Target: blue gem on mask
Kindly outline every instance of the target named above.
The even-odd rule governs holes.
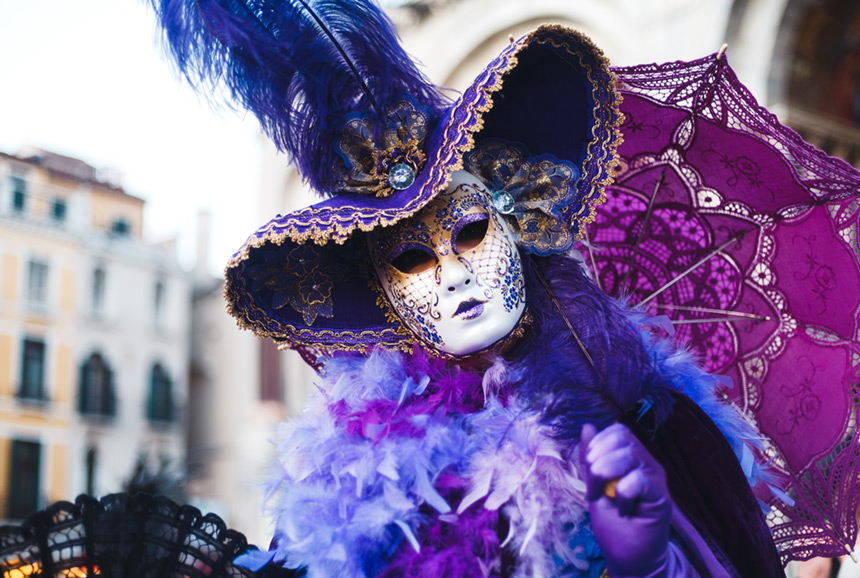
[[[505,214],[509,214],[513,212],[514,204],[514,199],[510,194],[504,191],[498,191],[493,194],[492,201],[494,208],[500,213]]]
[[[410,165],[400,163],[392,167],[388,174],[388,181],[392,188],[399,190],[403,190],[411,186],[415,179],[415,171]]]

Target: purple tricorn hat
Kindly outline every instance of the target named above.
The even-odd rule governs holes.
[[[552,158],[574,165],[578,177],[559,212],[570,233],[568,246],[556,247],[556,252],[568,251],[591,219],[594,204],[603,202],[604,187],[609,183],[619,137],[619,97],[605,59],[589,40],[577,32],[557,26],[544,26],[508,46],[471,84],[428,133],[424,146],[427,161],[409,186],[384,197],[357,192],[340,194],[304,209],[274,218],[254,233],[227,264],[225,293],[230,313],[236,317],[240,326],[289,346],[313,347],[326,350],[361,349],[375,345],[398,347],[416,342],[386,303],[369,258],[365,232],[414,215],[447,186],[451,173],[465,167],[483,177],[492,170],[469,155],[476,142],[514,142],[532,158]]]
[[[277,146],[289,155],[311,187],[328,198],[310,207],[274,218],[253,234],[227,264],[225,292],[228,308],[241,326],[287,347],[361,351],[371,346],[410,347],[416,341],[387,303],[370,262],[366,233],[413,216],[448,186],[452,173],[465,168],[482,179],[494,196],[494,206],[509,218],[522,251],[543,255],[568,251],[592,218],[595,204],[601,203],[615,163],[621,117],[614,76],[600,50],[583,34],[558,26],[544,26],[508,45],[453,103],[425,78],[399,45],[392,23],[371,0],[284,1],[280,0],[153,0],[174,58],[193,84],[205,79],[225,84],[237,102],[254,113]]]

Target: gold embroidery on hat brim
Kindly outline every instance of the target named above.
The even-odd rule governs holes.
[[[284,322],[267,314],[263,308],[255,303],[254,294],[247,286],[248,278],[244,273],[248,262],[244,261],[235,271],[235,293],[245,295],[247,300],[245,311],[255,312],[269,324],[275,325],[270,331],[261,322],[255,323],[252,318],[244,327],[240,319],[234,312],[235,304],[228,296],[228,283],[223,290],[229,313],[236,318],[241,328],[251,330],[259,338],[272,338],[279,343],[286,342],[331,350],[365,350],[363,345],[350,345],[355,341],[366,342],[370,339],[376,345],[394,348],[410,335],[406,329],[399,326],[373,329],[337,330],[314,328],[309,323],[304,327]],[[358,270],[370,270],[369,254],[367,254],[367,264],[356,266]],[[310,267],[312,275],[316,273],[319,261],[315,261]],[[342,282],[348,275],[344,271],[337,276],[337,281]],[[301,316],[305,320],[306,312],[300,309],[295,309]],[[377,279],[373,273],[368,279],[373,282]],[[333,309],[333,303],[329,295],[329,302]],[[333,342],[338,342],[338,347],[333,346]],[[301,300],[308,305],[313,305],[309,302]]]
[[[241,321],[232,311],[233,303],[228,299],[228,312],[235,317],[242,328],[252,331],[258,338],[273,338],[278,344],[279,349],[293,348],[297,345],[304,345],[318,348],[327,351],[354,351],[365,352],[371,346],[391,348],[401,348],[404,341],[405,335],[399,333],[400,327],[384,328],[380,330],[342,330],[316,329],[308,327],[299,327],[272,319],[278,327],[277,331],[271,332],[249,323],[242,326]],[[253,296],[248,296],[251,301],[250,306],[261,311],[253,302]]]
[[[388,210],[364,206],[345,206],[340,209],[352,212],[347,218],[337,214],[322,216],[329,208],[318,209],[312,206],[293,213],[291,217],[292,223],[280,231],[277,223],[271,221],[256,231],[239,251],[227,263],[228,270],[247,258],[251,249],[258,248],[268,243],[279,245],[288,239],[299,244],[310,240],[320,245],[324,245],[332,241],[341,245],[357,230],[368,232],[380,226],[388,226],[415,214],[434,198],[438,192],[446,188],[454,172],[463,169],[462,156],[474,146],[474,134],[484,126],[480,114],[492,109],[492,99],[490,95],[501,88],[504,75],[518,63],[513,50],[502,66],[486,78],[493,81],[488,86],[477,86],[472,101],[463,103],[465,118],[459,123],[447,127],[440,150],[448,156],[437,160],[430,167],[431,173],[425,186],[431,188],[431,194],[424,198],[418,194],[401,208]],[[458,144],[449,139],[451,134],[457,135]],[[526,43],[521,43],[516,52],[522,49]],[[484,104],[480,104],[482,97],[486,99]],[[299,225],[306,229],[300,232]]]
[[[596,207],[606,202],[605,190],[614,180],[615,168],[621,161],[616,149],[624,142],[620,128],[625,118],[620,109],[623,97],[617,89],[618,81],[616,76],[609,67],[608,58],[586,37],[582,36],[581,41],[592,49],[600,68],[606,71],[609,78],[609,86],[607,91],[612,101],[607,110],[595,105],[591,112],[595,121],[591,136],[596,137],[596,132],[603,126],[597,113],[614,109],[616,118],[605,127],[614,136],[602,148],[603,158],[595,159],[596,152],[594,148],[597,144],[596,139],[592,138],[586,148],[586,157],[582,164],[583,168],[594,162],[602,162],[604,176],[593,184],[588,194],[584,195],[582,206],[577,213],[569,215],[569,223],[576,229],[575,237],[577,241],[584,238],[586,226],[595,220]],[[536,42],[543,44],[549,44],[556,48],[562,48],[569,54],[577,58],[581,69],[585,71],[588,79],[592,86],[592,97],[598,103],[598,93],[601,86],[594,78],[594,69],[583,62],[584,56],[581,51],[571,49],[569,44],[549,37]],[[565,30],[561,25],[552,25],[545,28]],[[582,171],[581,179],[586,177],[587,171]]]

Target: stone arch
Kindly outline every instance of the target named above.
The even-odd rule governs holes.
[[[551,23],[572,27],[588,36],[611,57],[627,48],[615,39],[625,38],[624,21],[617,18],[611,7],[602,3],[585,5],[564,0],[533,0],[527,3],[520,0],[470,0],[466,2],[455,2],[417,21],[402,27],[404,46],[422,64],[429,77],[438,85],[461,90],[506,46],[511,36],[518,38],[541,24]],[[463,27],[462,22],[470,22],[469,26]]]
[[[538,26],[549,22],[566,26],[580,30],[588,36],[593,36],[584,29],[581,23],[555,16],[547,17],[533,17],[522,21],[514,22],[494,31],[488,36],[479,39],[475,46],[463,55],[463,57],[439,82],[440,86],[462,88],[472,81],[482,69],[498,55],[511,38],[518,38],[533,30]]]

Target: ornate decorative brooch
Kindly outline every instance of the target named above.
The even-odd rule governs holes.
[[[372,194],[377,197],[384,198],[411,186],[426,163],[426,156],[423,149],[428,130],[430,111],[410,97],[405,96],[390,107],[385,115],[384,126],[378,128],[368,116],[354,115],[347,118],[341,135],[334,148],[344,164],[339,186],[341,192],[364,194]]]

